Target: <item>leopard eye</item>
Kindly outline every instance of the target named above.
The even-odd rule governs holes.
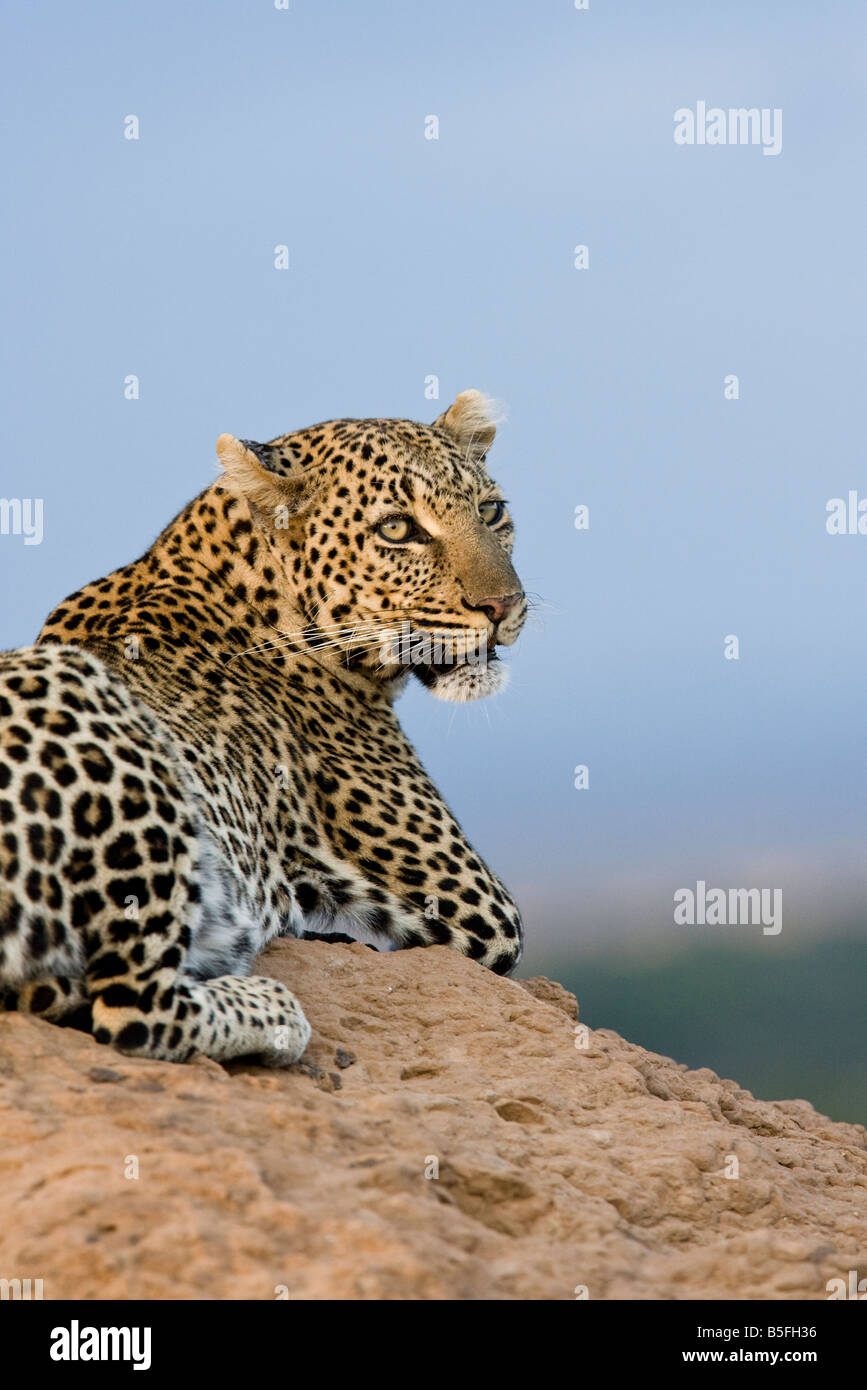
[[[376,531],[383,539],[395,543],[407,541],[412,537],[415,531],[415,525],[411,518],[398,515],[387,518],[377,526]]]
[[[490,526],[494,526],[500,521],[503,515],[505,505],[503,501],[491,500],[480,504],[479,509],[479,515],[486,525]]]

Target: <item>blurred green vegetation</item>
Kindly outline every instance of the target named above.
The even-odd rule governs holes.
[[[772,950],[761,940],[743,946],[717,944],[698,938],[689,946],[664,952],[624,948],[536,958],[532,965],[577,994],[581,1020],[593,1028],[608,1027],[648,1049],[696,1067],[707,1066],[764,1099],[804,1098],[833,1119],[867,1123],[867,938],[848,936],[820,938],[800,949]]]

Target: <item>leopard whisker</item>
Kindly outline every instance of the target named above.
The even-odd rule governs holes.
[[[305,643],[310,649],[318,649],[318,646],[333,645],[340,645],[347,640],[354,639],[355,635],[373,636],[384,630],[375,624],[364,625],[362,632],[362,625],[351,629],[344,624],[334,625],[333,631],[345,634],[340,638],[336,638],[331,642],[316,644],[310,643],[307,639],[312,635],[309,629],[292,633],[280,633],[278,637],[267,642],[256,645],[234,654],[232,658],[274,649],[297,642]],[[317,629],[324,634],[328,629]]]

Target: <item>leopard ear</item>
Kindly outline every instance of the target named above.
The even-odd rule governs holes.
[[[291,512],[299,510],[305,497],[311,492],[312,476],[293,465],[283,450],[274,445],[262,444],[249,440],[240,440],[227,432],[218,438],[216,448],[217,454],[225,472],[224,483],[234,492],[245,497],[249,504],[264,515],[278,507],[287,508]]]
[[[471,460],[478,462],[482,460],[493,442],[496,432],[496,424],[493,412],[493,403],[477,390],[468,390],[459,395],[451,406],[433,422],[434,426],[450,436]]]

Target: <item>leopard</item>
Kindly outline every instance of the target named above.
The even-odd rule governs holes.
[[[524,626],[529,602],[512,563],[514,528],[507,500],[486,466],[498,424],[486,396],[465,390],[430,426],[402,418],[335,419],[260,443],[223,433],[216,443],[221,472],[167,526],[141,557],[73,593],[50,613],[34,645],[0,654],[0,1007],[83,1029],[121,1054],[182,1063],[200,1054],[219,1063],[247,1057],[267,1066],[293,1066],[302,1058],[312,1033],[302,1005],[281,981],[251,973],[257,956],[278,936],[364,944],[383,951],[443,944],[501,976],[514,972],[522,954],[522,917],[510,894],[469,842],[399,723],[394,704],[413,677],[436,698],[461,703],[503,690],[509,666],[501,658]]]

